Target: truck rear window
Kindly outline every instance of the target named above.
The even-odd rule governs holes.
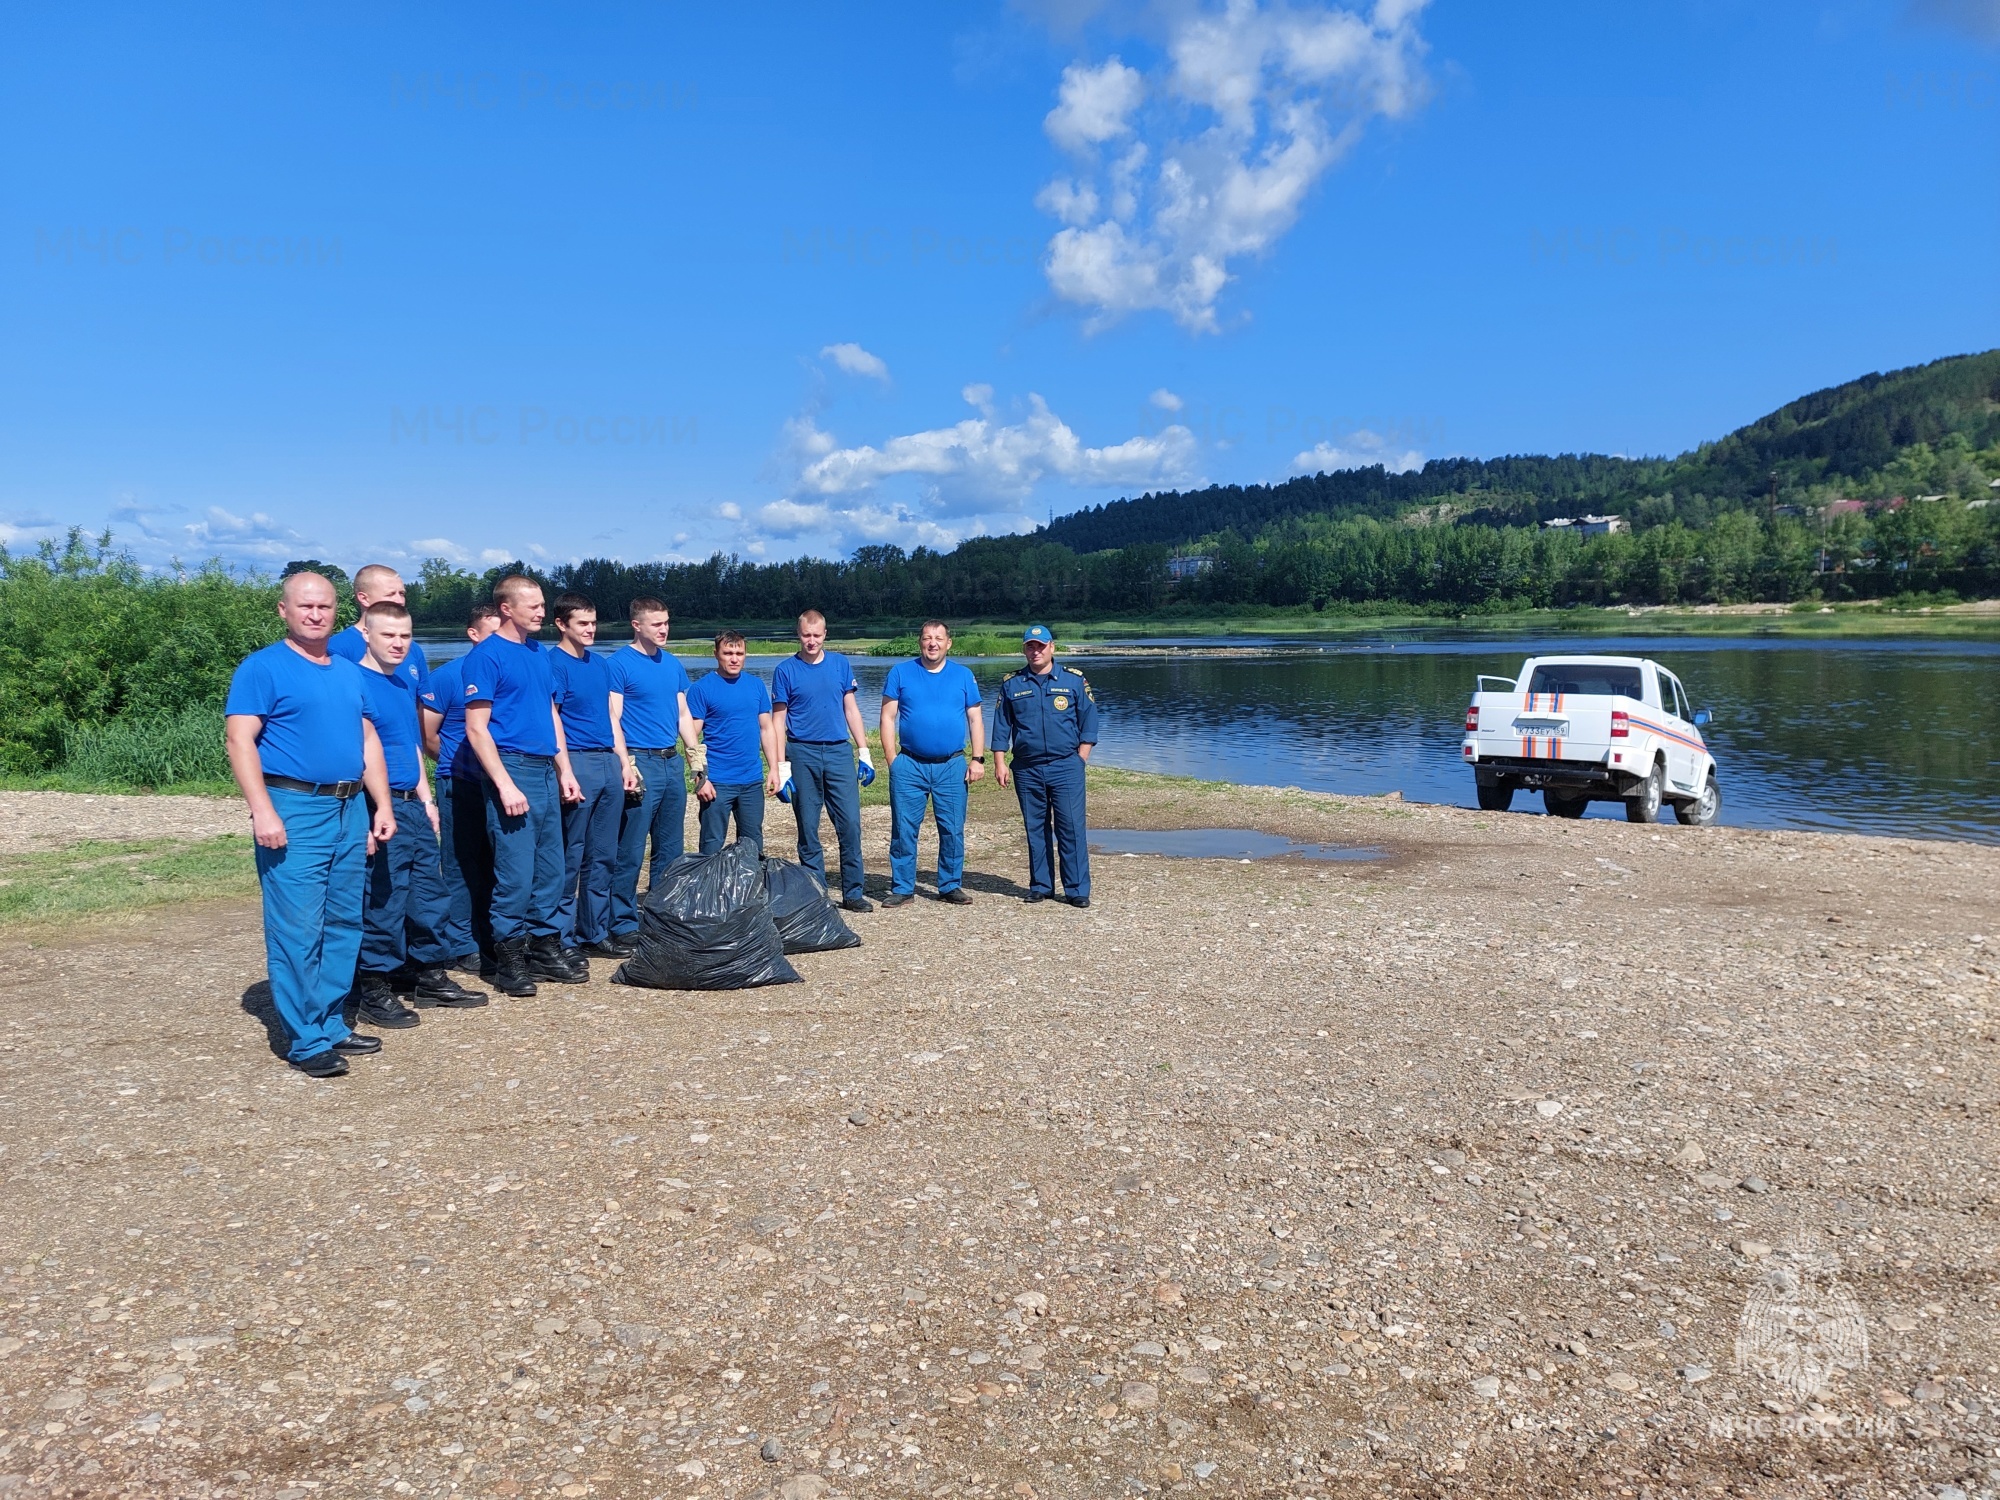
[[[1643,702],[1640,672],[1638,667],[1583,663],[1550,663],[1537,666],[1532,676],[1528,691],[1534,694],[1557,694],[1603,696],[1621,695]]]

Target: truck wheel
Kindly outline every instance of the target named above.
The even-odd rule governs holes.
[[[1582,817],[1588,802],[1588,797],[1567,797],[1553,789],[1544,789],[1545,808],[1549,815],[1560,818],[1577,819]]]
[[[1497,781],[1492,783],[1481,782],[1476,784],[1477,805],[1482,811],[1503,812],[1510,810],[1515,788],[1508,782]]]
[[[1664,773],[1661,765],[1657,761],[1636,793],[1625,799],[1627,821],[1636,824],[1657,824],[1660,820],[1663,805],[1664,785]]]
[[[1705,782],[1702,794],[1698,799],[1676,803],[1675,814],[1680,824],[1692,826],[1711,826],[1719,818],[1720,796],[1715,776],[1711,773]]]

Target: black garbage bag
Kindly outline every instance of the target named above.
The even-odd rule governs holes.
[[[783,944],[769,909],[757,845],[737,842],[706,856],[685,856],[673,862],[641,904],[641,923],[636,951],[614,974],[613,983],[668,989],[701,990],[736,989],[801,981],[801,977],[785,958]]]
[[[787,955],[849,948],[861,945],[861,938],[846,924],[818,876],[796,863],[767,856],[762,862],[769,908]]]

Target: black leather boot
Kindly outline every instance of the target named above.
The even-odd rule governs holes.
[[[527,961],[529,974],[538,980],[569,984],[588,983],[590,966],[581,955],[563,947],[558,939],[551,937],[537,937],[530,941]]]
[[[355,987],[357,1022],[384,1029],[405,1029],[420,1024],[420,1017],[401,1003],[387,975],[364,973],[358,976]]]
[[[419,1008],[441,1007],[456,1008],[474,1008],[488,1004],[488,997],[483,993],[462,987],[445,968],[431,968],[418,971],[412,990],[412,1003]]]
[[[528,938],[521,937],[495,943],[494,966],[490,981],[497,990],[511,997],[528,998],[537,995],[537,987],[527,968]]]

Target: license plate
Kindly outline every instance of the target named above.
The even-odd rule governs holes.
[[[1551,721],[1533,722],[1517,721],[1516,728],[1522,736],[1530,738],[1563,738],[1569,736],[1569,721]]]

